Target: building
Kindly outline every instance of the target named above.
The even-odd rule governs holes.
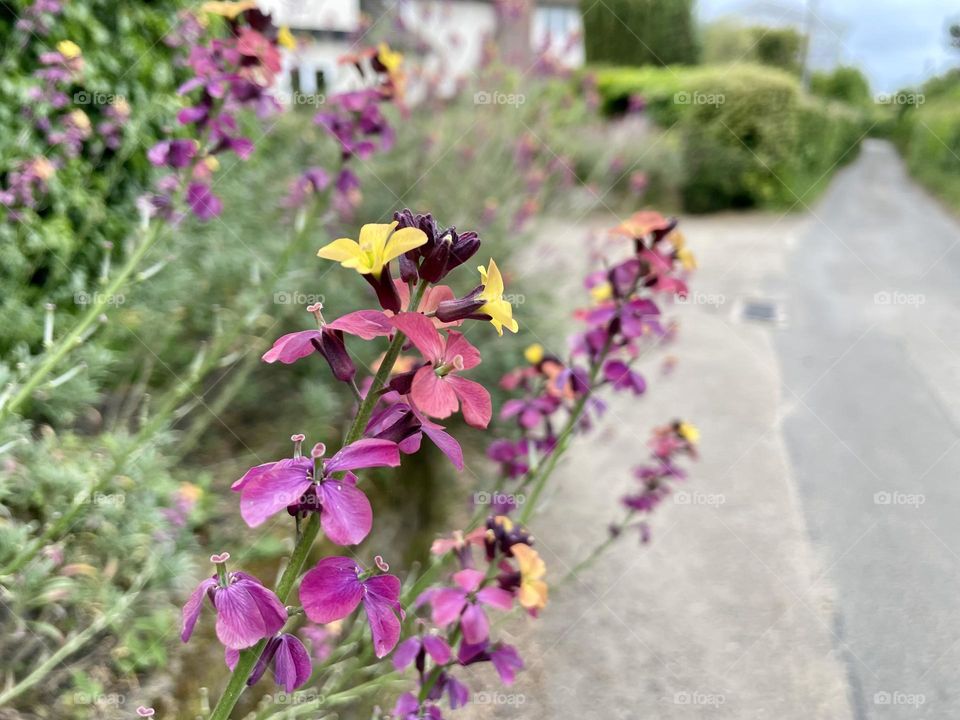
[[[473,74],[482,61],[486,39],[493,38],[503,48],[513,47],[532,59],[537,53],[548,52],[561,66],[574,67],[583,64],[582,22],[578,0],[369,0],[261,0],[261,7],[272,14],[275,24],[288,26],[298,39],[298,50],[286,53],[284,78],[279,91],[307,95],[348,90],[354,75],[338,65],[338,58],[363,46],[364,23],[396,23],[415,31],[420,43],[417,53],[426,70],[441,77],[443,85],[451,89]],[[533,5],[532,14],[522,11],[525,4]]]

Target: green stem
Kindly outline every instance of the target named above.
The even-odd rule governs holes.
[[[374,378],[371,386],[344,438],[344,447],[361,437],[379,397],[378,392],[385,384],[400,353],[405,340],[403,333],[397,331]],[[267,642],[265,638],[253,647],[242,652],[224,691],[210,716],[210,720],[227,720],[245,688],[247,679]],[[288,563],[282,574],[275,593],[281,602],[285,603],[300,573],[320,529],[319,514],[313,513],[302,530],[301,536],[295,545]],[[422,280],[409,306],[417,308],[426,288],[426,282]]]
[[[557,584],[552,583],[553,586],[557,586],[562,585],[574,578],[582,570],[586,568],[590,565],[610,548],[622,535],[611,533],[604,542],[596,546],[588,556],[579,562],[564,575]],[[630,510],[624,519],[617,527],[621,532],[633,517],[636,511]]]
[[[116,294],[133,273],[160,236],[160,225],[156,224],[151,226],[141,243],[129,257],[119,272],[101,292],[97,292],[92,299],[92,303],[80,320],[67,335],[63,338],[55,349],[47,354],[43,360],[14,395],[0,410],[0,422],[17,410],[32,394],[49,373],[77,346],[80,339],[87,330],[99,317],[112,296]]]

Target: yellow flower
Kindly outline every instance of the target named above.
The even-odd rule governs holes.
[[[203,161],[207,168],[212,172],[216,172],[220,168],[220,164],[218,159],[214,156],[210,155],[210,156],[205,157]]]
[[[68,60],[75,59],[81,55],[81,49],[77,44],[69,40],[64,40],[57,43],[56,49],[62,56]]]
[[[688,442],[692,444],[698,444],[700,437],[700,432],[698,428],[691,423],[681,422],[677,427],[677,433]]]
[[[287,26],[281,26],[278,31],[277,40],[278,44],[290,50],[295,50],[297,46],[296,40],[290,30]]]
[[[544,562],[533,548],[524,544],[516,544],[511,547],[511,552],[518,562],[521,577],[518,600],[523,607],[529,610],[545,608],[548,597],[548,588],[546,582],[542,579],[546,572],[546,567]]]
[[[674,231],[670,236],[670,241],[676,251],[676,256],[681,262],[684,269],[689,270],[694,270],[697,266],[696,260],[694,254],[686,246],[686,239],[680,231]]]
[[[204,3],[201,7],[202,12],[218,15],[226,18],[232,20],[236,18],[242,13],[248,10],[255,9],[257,6],[255,0],[244,0],[240,2],[226,2],[216,1]]]
[[[604,282],[591,288],[589,292],[596,302],[602,302],[611,298],[613,294],[613,290],[612,285],[608,282]]]
[[[366,224],[361,227],[359,242],[346,238],[337,239],[320,249],[317,254],[319,257],[339,262],[343,267],[355,269],[358,273],[379,278],[383,267],[397,257],[426,243],[427,238],[424,232],[416,228],[405,228],[394,231],[398,223],[395,221],[389,224]]]
[[[377,58],[386,69],[389,75],[393,73],[399,68],[403,60],[403,55],[399,52],[391,50],[389,46],[385,43],[379,43]]]
[[[508,301],[503,298],[504,284],[499,269],[491,258],[488,268],[478,267],[481,277],[483,288],[478,297],[484,301],[484,305],[479,308],[478,312],[489,315],[492,323],[497,331],[502,337],[504,327],[515,333],[517,332],[519,327],[517,322],[512,316],[512,307]]]
[[[83,110],[78,109],[71,112],[68,116],[73,124],[80,130],[87,131],[91,129],[91,123],[89,118]]]
[[[542,345],[538,343],[534,343],[525,349],[524,354],[525,359],[532,365],[538,364],[543,360],[544,354],[544,350]]]

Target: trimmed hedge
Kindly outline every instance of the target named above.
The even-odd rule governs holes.
[[[682,133],[687,178],[681,191],[685,208],[692,213],[742,207],[791,207],[799,201],[806,203],[830,176],[834,168],[853,157],[865,127],[864,117],[850,108],[805,96],[796,78],[780,70],[752,65],[679,68],[609,68],[596,71],[597,85],[606,110],[614,114],[626,106],[631,96],[643,96],[654,122]]]
[[[606,0],[602,2],[583,0],[581,6],[583,15],[585,52],[588,63],[608,63],[622,65],[648,65],[661,66],[676,63],[695,63],[699,54],[693,8],[693,0]]]

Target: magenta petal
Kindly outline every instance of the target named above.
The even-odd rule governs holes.
[[[447,456],[458,470],[464,470],[463,452],[458,442],[440,426],[432,423],[427,422],[421,424],[421,431],[428,436],[433,443]]]
[[[459,571],[453,575],[453,579],[456,584],[466,592],[474,592],[480,587],[485,577],[484,573],[474,569],[468,568]]]
[[[342,557],[329,557],[323,559],[312,569],[304,575],[299,592],[301,603],[308,618],[316,623],[327,623],[344,618],[356,608],[364,594],[364,589],[357,576],[361,569],[353,559]]]
[[[210,589],[217,586],[217,580],[214,578],[207,578],[198,585],[185,604],[182,610],[182,621],[181,638],[182,642],[187,642],[191,636],[195,625],[202,609],[204,599]]]
[[[376,467],[397,467],[400,463],[399,447],[393,441],[371,438],[365,438],[357,441],[341,449],[325,463],[324,468],[326,474],[347,470]]]
[[[462,413],[465,421],[471,426],[482,429],[487,427],[492,416],[492,402],[488,391],[479,383],[451,374],[447,379],[460,401]]]
[[[490,606],[506,611],[512,610],[513,604],[513,595],[509,592],[498,587],[486,587],[477,592],[476,596],[479,601]]]
[[[414,454],[419,451],[421,446],[422,436],[421,432],[416,432],[398,443],[398,447],[401,453],[409,455]]]
[[[425,635],[423,638],[423,646],[426,651],[438,665],[443,665],[450,661],[452,653],[451,649],[447,642],[441,637],[434,635]]]
[[[490,659],[502,681],[505,685],[509,685],[514,682],[517,671],[523,669],[524,665],[522,660],[514,647],[509,645],[504,645],[490,653]]]
[[[286,334],[277,339],[271,348],[262,357],[263,362],[272,363],[278,361],[285,364],[290,364],[315,352],[316,348],[313,344],[314,340],[321,341],[322,335],[320,330],[307,330]]]
[[[414,660],[419,652],[421,645],[420,637],[411,637],[398,645],[393,655],[393,664],[396,670],[402,670],[409,666]]]
[[[470,369],[481,363],[481,355],[477,348],[467,341],[463,334],[455,331],[449,331],[446,344],[445,361],[451,362],[455,356],[460,355],[463,361],[463,369]]]
[[[274,677],[277,684],[283,686],[285,691],[289,693],[306,683],[312,674],[312,664],[307,650],[298,638],[289,634],[282,634],[279,639],[279,645],[274,656]]]
[[[273,635],[280,631],[286,622],[288,616],[285,606],[273,592],[258,582],[252,581],[243,581],[248,592],[254,601],[258,611],[263,620],[263,624],[267,635]]]
[[[239,659],[240,651],[232,648],[225,648],[224,658],[226,666],[232,671],[233,671]]]
[[[231,485],[231,490],[237,492],[241,491],[246,484],[252,479],[270,471],[276,463],[272,462],[268,462],[251,468],[239,479]]]
[[[328,479],[321,483],[318,489],[322,506],[321,519],[322,528],[329,539],[339,545],[351,545],[360,543],[370,532],[372,525],[372,508],[366,495],[355,486],[356,479],[353,475],[341,481],[333,479]]]
[[[486,614],[478,604],[468,604],[462,616],[461,625],[465,642],[472,644],[483,643],[489,636],[489,623]]]
[[[397,315],[392,319],[395,327],[405,334],[426,359],[435,364],[443,363],[445,345],[444,341],[431,320],[420,313],[405,312]]]
[[[371,340],[375,338],[390,335],[394,329],[390,319],[383,312],[374,310],[359,310],[345,315],[326,325],[328,329],[341,331],[361,338],[365,340]]]
[[[456,411],[459,405],[456,394],[451,385],[446,382],[451,376],[440,378],[436,373],[431,365],[425,365],[416,372],[411,387],[410,395],[417,407],[430,417],[442,419],[448,417]]]
[[[266,521],[269,517],[297,501],[310,486],[312,481],[308,474],[312,469],[313,461],[308,458],[279,460],[269,472],[259,474],[245,483],[241,492],[240,511],[245,522],[251,527],[256,527]]]
[[[401,587],[399,579],[391,575],[380,575],[369,578],[364,584],[365,592],[363,602],[370,626],[376,657],[381,658],[390,653],[398,642],[401,630],[401,624],[396,612],[400,610],[398,601]]]
[[[465,592],[456,588],[440,588],[430,598],[432,609],[432,620],[436,626],[443,627],[448,625],[459,617],[466,600]]]
[[[218,588],[214,595],[214,602],[217,612],[216,634],[221,643],[229,648],[240,649],[250,647],[267,635],[263,619],[253,598],[248,590],[247,583],[241,582]]]

